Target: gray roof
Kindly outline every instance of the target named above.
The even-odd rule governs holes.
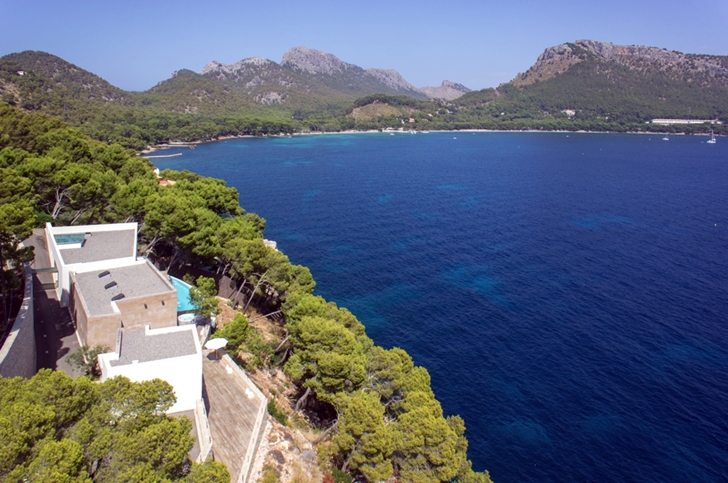
[[[144,327],[139,327],[122,330],[119,353],[119,360],[110,362],[111,366],[115,367],[130,364],[136,361],[140,363],[196,354],[197,350],[194,339],[196,335],[194,330],[188,330],[152,335],[146,335]]]
[[[125,295],[122,300],[176,291],[156,269],[147,262],[146,263],[83,273],[75,273],[76,289],[84,301],[90,316],[108,315],[114,313],[111,304],[112,298],[120,294]],[[105,272],[109,272],[107,276],[98,277]]]
[[[130,257],[135,257],[135,229],[128,229],[128,230],[88,232],[92,235],[85,239],[82,248],[68,248],[59,250],[65,264],[84,263]]]

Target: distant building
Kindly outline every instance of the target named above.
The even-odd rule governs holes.
[[[722,121],[715,119],[711,120],[699,119],[669,119],[659,118],[657,119],[652,119],[651,122],[653,124],[664,125],[689,124],[702,124],[706,123],[713,124],[722,124]]]

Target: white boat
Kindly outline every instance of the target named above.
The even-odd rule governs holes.
[[[661,139],[664,141],[669,141],[669,137],[667,136],[666,136]]]
[[[707,141],[707,143],[712,144],[716,144],[716,142],[717,142],[713,132],[713,130],[711,130],[711,139]]]

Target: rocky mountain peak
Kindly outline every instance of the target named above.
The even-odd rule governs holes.
[[[452,82],[445,79],[439,87],[425,87],[418,89],[418,90],[426,95],[430,98],[453,100],[470,91],[470,89],[461,84]]]
[[[526,72],[518,75],[512,82],[517,85],[524,85],[546,80],[566,71],[573,65],[589,59],[606,62],[613,62],[638,71],[660,71],[672,77],[686,76],[686,78],[705,75],[722,83],[728,83],[728,61],[725,57],[692,55],[682,53],[661,48],[634,45],[626,46],[591,40],[578,40],[572,43],[567,43],[547,48],[538,58],[536,63]]]
[[[305,47],[293,47],[284,54],[281,65],[290,69],[314,75],[337,75],[357,66],[345,63],[332,54],[327,53]]]
[[[396,70],[390,69],[369,68],[365,71],[380,82],[395,90],[409,90],[416,91],[417,89],[403,78]]]
[[[224,64],[217,61],[213,61],[204,66],[204,67],[200,73],[203,75],[214,77],[240,74],[245,72],[249,69],[263,67],[275,63],[270,60],[258,57],[250,57],[231,64]]]

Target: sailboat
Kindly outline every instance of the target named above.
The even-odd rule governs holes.
[[[711,139],[707,141],[707,143],[712,144],[716,144],[716,142],[717,142],[713,132],[713,130],[711,130]]]

